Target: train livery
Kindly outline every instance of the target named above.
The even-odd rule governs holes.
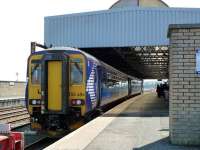
[[[97,110],[106,105],[124,97],[133,95],[140,94],[142,89],[142,81],[134,77],[127,75],[108,65],[88,54],[80,50],[66,47],[67,48],[52,48],[45,50],[32,53],[29,57],[28,61],[27,78],[28,80],[26,96],[28,110],[31,116],[31,124],[33,129],[50,130],[56,131],[59,130],[68,130],[70,126],[80,121],[88,118]]]

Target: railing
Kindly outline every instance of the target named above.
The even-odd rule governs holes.
[[[25,98],[21,97],[16,97],[18,98],[0,98],[0,108],[8,107],[12,107],[15,106],[13,107],[20,106],[26,106],[25,103]]]

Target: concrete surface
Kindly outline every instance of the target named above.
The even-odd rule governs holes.
[[[169,125],[168,108],[168,104],[162,100],[157,98],[155,93],[145,93],[145,94],[138,96],[127,101],[119,105],[102,116],[97,118],[89,123],[63,138],[44,150],[54,150],[52,149],[61,150],[119,150],[181,150],[196,150],[200,149],[200,147],[189,147],[177,146],[171,145],[168,138],[169,136]]]

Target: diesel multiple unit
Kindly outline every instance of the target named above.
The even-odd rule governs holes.
[[[26,97],[28,110],[31,116],[31,122],[32,128],[38,128],[44,130],[67,130],[72,125],[78,122],[78,121],[90,118],[95,111],[99,110],[104,106],[122,98],[133,95],[140,94],[142,89],[141,80],[123,73],[88,54],[80,50],[72,48],[52,48],[46,50],[32,53],[28,60],[28,67],[27,76],[28,80]]]

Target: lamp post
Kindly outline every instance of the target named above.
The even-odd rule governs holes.
[[[18,81],[18,78],[19,74],[20,73],[16,72],[16,81]]]

